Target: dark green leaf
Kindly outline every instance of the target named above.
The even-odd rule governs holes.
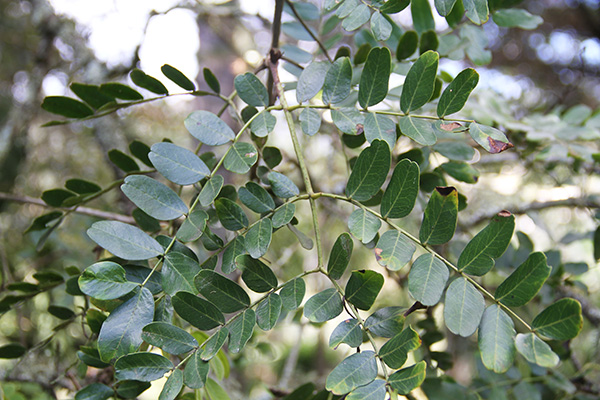
[[[99,245],[118,257],[129,260],[145,260],[156,256],[163,253],[163,248],[157,241],[139,229],[130,225],[116,221],[101,221],[95,223],[88,229],[87,233],[90,238]]]
[[[458,27],[459,23],[462,21],[464,14],[464,9],[462,0],[457,0],[454,6],[446,17],[446,20],[450,27],[454,28]]]
[[[82,100],[91,106],[92,108],[97,109],[107,104],[116,101],[113,97],[106,94],[100,91],[100,87],[93,85],[88,85],[77,83],[72,83],[70,86],[71,90]]]
[[[161,272],[155,271],[151,275],[152,269],[143,266],[135,265],[127,265],[124,267],[126,272],[126,276],[129,281],[140,284],[145,281],[145,286],[154,296],[162,291],[161,282]]]
[[[514,215],[507,211],[502,211],[494,216],[488,226],[478,233],[467,245],[459,257],[457,265],[460,270],[472,275],[482,276],[492,269],[494,265],[494,259],[499,258],[506,250],[509,244],[513,234],[515,223]]]
[[[404,113],[408,113],[421,107],[427,103],[433,94],[437,72],[439,56],[437,52],[427,51],[419,57],[419,59],[413,64],[406,77],[401,96],[401,108]],[[425,2],[429,8],[427,0],[417,0],[420,2]]]
[[[465,11],[467,18],[477,25],[480,25],[488,21],[489,16],[488,0],[462,0]]]
[[[398,43],[396,57],[398,61],[401,61],[408,58],[414,54],[417,49],[419,40],[419,36],[417,32],[413,31],[406,31],[401,37]]]
[[[414,365],[400,370],[391,375],[388,379],[390,386],[401,395],[409,394],[412,390],[420,386],[425,379],[427,365],[425,361],[421,361]]]
[[[143,341],[141,336],[142,328],[153,320],[154,314],[154,300],[151,292],[143,286],[135,295],[119,306],[109,315],[102,325],[98,338],[98,350],[102,361],[108,362],[123,355],[136,351]]]
[[[325,104],[336,104],[346,99],[350,93],[352,77],[352,68],[350,60],[348,57],[343,57],[334,61],[325,76],[322,98]]]
[[[420,34],[426,31],[435,30],[435,24],[432,13],[430,5],[428,0],[411,0],[411,13],[414,27],[416,31]]]
[[[63,213],[59,211],[54,211],[40,216],[35,219],[31,224],[24,232],[25,234],[29,232],[43,230],[49,227],[49,224],[59,218],[62,217]]]
[[[268,175],[268,179],[271,186],[275,195],[281,198],[285,199],[299,195],[299,189],[289,178],[282,174],[274,171],[271,171]]]
[[[402,331],[405,319],[404,314],[406,310],[405,308],[397,307],[386,307],[376,311],[370,316],[369,316],[365,322],[365,328],[374,334],[382,337],[391,338]]]
[[[210,175],[210,171],[204,162],[193,152],[186,149],[167,142],[155,143],[151,148],[151,152],[148,156],[154,166],[163,176],[171,181],[180,185],[191,185]]]
[[[75,197],[75,193],[62,189],[53,189],[44,191],[41,197],[44,202],[50,206],[55,207],[61,207],[65,202],[67,200]]]
[[[277,121],[275,117],[267,110],[262,110],[258,115],[251,123],[250,127],[252,132],[259,137],[266,137],[269,133],[273,131]]]
[[[364,310],[370,309],[377,297],[382,287],[383,287],[384,279],[383,275],[371,270],[360,270],[358,271],[353,271],[350,278],[347,283],[345,290],[345,299],[359,309]]]
[[[466,143],[462,142],[441,142],[433,146],[434,150],[444,156],[452,160],[461,161],[471,161],[475,153],[474,149]]]
[[[68,320],[74,317],[75,313],[70,309],[65,307],[60,306],[50,305],[48,308],[48,313],[57,318],[64,320]]]
[[[70,179],[66,181],[65,186],[70,191],[80,194],[90,194],[95,193],[101,191],[101,187],[96,184],[95,183],[80,179]]]
[[[220,85],[218,80],[211,70],[207,68],[203,68],[203,75],[206,82],[209,87],[216,93],[220,93]]]
[[[412,256],[416,249],[416,245],[403,234],[395,230],[388,230],[380,238],[375,249],[376,258],[379,264],[393,271],[398,271],[408,263],[412,258]]]
[[[540,252],[536,252],[529,255],[526,261],[522,264],[496,289],[495,296],[496,300],[508,306],[518,307],[527,304],[539,291],[550,274],[551,269],[547,264],[545,255]]]
[[[14,343],[10,343],[12,344],[7,344],[0,347],[0,359],[12,359],[19,358],[26,353],[27,349],[21,345]]]
[[[525,334],[517,334],[515,341],[516,349],[527,361],[545,368],[553,368],[559,363],[559,357],[551,349],[549,345],[538,337],[537,337],[535,333],[529,333]]]
[[[91,297],[101,300],[110,300],[119,298],[129,293],[139,285],[135,283],[127,281],[125,271],[120,265],[113,262],[104,261],[96,263],[86,269],[79,278],[79,286],[82,292]]]
[[[329,346],[335,350],[340,344],[344,343],[352,347],[357,347],[361,345],[363,340],[363,332],[358,320],[354,319],[347,319],[339,324],[332,333],[329,340]]]
[[[459,277],[450,284],[446,292],[445,299],[444,317],[446,325],[452,333],[465,337],[469,337],[476,331],[482,316],[484,310],[485,302],[481,293],[469,282],[464,277]]]
[[[272,169],[281,163],[282,159],[282,155],[280,150],[275,147],[265,146],[262,151],[262,157],[266,164],[268,168]]]
[[[271,220],[268,218],[263,218],[253,225],[248,231],[245,236],[245,248],[252,258],[259,258],[266,254],[271,242],[273,229]]]
[[[350,215],[348,222],[348,226],[351,233],[359,240],[366,244],[372,241],[376,236],[381,225],[381,221],[376,217],[362,208],[359,208]]]
[[[201,237],[202,243],[206,249],[210,251],[214,251],[218,250],[222,248],[224,244],[223,240],[218,236],[211,232],[207,225]]]
[[[81,346],[79,351],[77,351],[77,357],[85,364],[92,367],[97,368],[105,368],[111,365],[100,360],[100,356],[96,347]]]
[[[209,179],[203,187],[198,196],[198,199],[201,206],[206,207],[210,205],[214,200],[220,192],[224,182],[224,178],[220,175],[215,175],[210,179]]]
[[[321,116],[318,112],[313,109],[309,108],[304,108],[300,114],[299,119],[301,123],[301,127],[303,132],[308,135],[312,136],[318,132],[321,126]]]
[[[191,113],[184,121],[185,126],[190,133],[197,139],[204,144],[211,146],[215,146],[224,144],[234,140],[235,134],[228,125],[217,116],[209,111],[199,110]]]
[[[186,292],[178,292],[172,299],[173,306],[178,315],[192,325],[201,330],[210,330],[220,325],[224,324],[225,320],[223,315],[213,304],[190,293]]]
[[[145,326],[142,331],[142,336],[143,340],[152,345],[160,348],[166,352],[174,355],[186,353],[198,346],[198,343],[194,337],[184,330],[168,323],[162,322],[154,322]]]
[[[382,13],[391,14],[397,13],[405,9],[410,4],[410,0],[389,0],[382,6],[381,6],[380,10]]]
[[[487,151],[493,154],[496,154],[511,148],[514,147],[502,132],[495,128],[478,124],[474,122],[469,125],[469,133],[473,139]]]
[[[391,54],[388,48],[382,47],[377,47],[370,50],[364,69],[361,75],[359,86],[358,100],[361,107],[365,108],[379,103],[386,97],[388,90],[389,80],[391,65]]]
[[[364,131],[366,139],[371,143],[376,139],[384,141],[388,143],[390,150],[394,148],[396,141],[396,124],[389,117],[382,115],[372,113],[368,113],[364,120]]]
[[[315,390],[315,384],[311,382],[304,384],[295,389],[289,394],[282,398],[282,400],[304,400],[309,399],[314,400],[313,394]]]
[[[284,285],[280,292],[280,296],[282,301],[282,305],[283,309],[290,311],[296,310],[301,304],[305,294],[306,288],[304,280],[301,278],[297,278],[290,281]]]
[[[93,115],[93,110],[85,104],[81,102],[71,98],[60,96],[49,96],[45,97],[41,107],[45,110],[49,112],[70,118],[76,118],[78,119],[87,117]]]
[[[236,318],[229,326],[229,351],[233,353],[239,353],[243,348],[251,337],[253,332],[256,321],[256,315],[253,309],[247,309]]]
[[[248,182],[245,186],[240,188],[238,192],[239,197],[243,204],[252,210],[258,213],[265,213],[271,211],[275,208],[275,204],[272,198],[266,190],[261,186],[253,182]]]
[[[183,372],[179,369],[175,368],[170,375],[165,384],[159,396],[158,400],[174,400],[178,395],[180,393],[183,386]]]
[[[92,383],[77,392],[75,396],[75,400],[105,400],[109,398],[114,395],[114,391],[109,387],[103,384],[99,383]]]
[[[397,163],[390,181],[381,201],[381,213],[384,218],[402,218],[408,215],[413,209],[419,189],[419,165],[412,160],[404,159]]]
[[[118,99],[134,101],[143,99],[143,97],[140,93],[128,86],[120,83],[105,83],[100,86],[100,91],[112,97],[118,98]]]
[[[328,376],[326,382],[326,389],[337,395],[342,395],[350,392],[358,387],[365,385],[373,381],[377,376],[376,354],[372,351],[363,351],[365,352],[356,353],[346,358],[337,366],[331,372]]]
[[[418,348],[421,343],[419,336],[411,327],[408,327],[388,341],[382,346],[379,352],[379,355],[382,359],[390,368],[397,369],[402,367],[408,358],[408,353]]]
[[[194,280],[196,286],[200,293],[208,300],[219,308],[223,313],[232,313],[242,309],[248,307],[250,303],[250,299],[244,290],[235,282],[211,270],[204,269],[197,274]]]
[[[556,302],[545,309],[534,318],[532,324],[533,330],[542,335],[555,340],[568,340],[577,336],[581,330],[583,323],[581,311],[581,304],[576,300],[569,298],[565,298]]]
[[[258,293],[262,293],[267,292],[277,287],[277,278],[271,269],[265,264],[259,260],[253,258],[249,255],[241,255],[235,258],[237,266],[242,272],[242,279],[250,289]]]
[[[376,39],[380,41],[384,41],[390,38],[392,31],[392,24],[387,20],[385,16],[380,13],[381,12],[375,11],[371,16],[371,29]]]
[[[352,239],[348,233],[344,232],[337,239],[332,248],[328,261],[327,272],[332,279],[340,279],[348,266],[353,249],[353,243]]]
[[[331,116],[334,123],[337,128],[341,131],[346,134],[353,135],[358,135],[360,130],[362,130],[362,126],[364,123],[364,118],[362,114],[355,108],[349,108],[344,108],[336,109],[331,111]]]
[[[432,306],[438,303],[444,290],[449,274],[448,269],[444,263],[432,254],[422,254],[413,264],[409,276],[409,290],[412,296],[418,301],[424,305],[428,306]]]
[[[207,361],[211,360],[219,351],[223,346],[227,339],[229,335],[229,330],[225,327],[221,327],[207,340],[205,345],[201,353],[202,360]]]
[[[291,203],[287,203],[279,207],[272,216],[272,220],[273,228],[277,229],[287,224],[291,221],[294,216],[295,212],[295,204]]]
[[[329,288],[314,295],[308,299],[304,307],[304,316],[312,322],[318,323],[327,321],[338,316],[343,310],[342,298],[335,288]]]
[[[147,90],[153,93],[160,95],[167,95],[168,91],[164,85],[159,81],[155,78],[148,75],[139,69],[135,69],[130,72],[130,77],[134,84]]]
[[[469,68],[460,72],[456,77],[444,91],[441,96],[437,108],[437,115],[441,118],[453,113],[460,111],[464,106],[470,94],[477,84],[479,80],[479,75],[474,69]]]
[[[236,268],[235,260],[237,256],[247,253],[245,239],[243,236],[238,236],[232,240],[225,250],[223,254],[222,261],[222,271],[226,274],[233,272]]]
[[[379,379],[377,379],[372,382],[364,386],[359,387],[354,390],[345,397],[346,400],[384,400],[386,395],[386,381]]]
[[[224,161],[224,165],[226,169],[232,172],[243,174],[249,171],[251,167],[255,164],[258,159],[258,153],[256,149],[252,144],[244,142],[237,142],[230,148],[225,157]]]
[[[192,389],[198,389],[203,388],[206,382],[209,369],[209,363],[201,359],[199,351],[196,351],[193,355],[187,362],[184,371],[184,382],[186,386]]]
[[[386,142],[378,140],[374,140],[371,146],[362,151],[357,160],[348,181],[346,189],[346,195],[359,201],[367,200],[374,196],[386,179],[390,166],[391,161],[390,148]]]
[[[233,231],[239,230],[248,226],[248,219],[241,207],[233,201],[223,197],[216,200],[215,203],[215,208],[219,219],[224,228]]]
[[[190,91],[194,91],[195,87],[194,83],[182,73],[182,72],[168,64],[164,64],[161,68],[162,73],[168,78],[176,84],[185,90]]]
[[[399,118],[399,127],[402,133],[423,146],[430,146],[436,143],[437,139],[433,123],[430,120],[408,116]]]
[[[457,0],[435,0],[435,5],[436,9],[440,15],[445,17],[449,15],[453,8]]]
[[[124,183],[121,187],[122,191],[132,202],[149,215],[159,220],[170,220],[178,218],[189,211],[185,204],[174,191],[165,185],[145,175],[132,175],[125,178]]]
[[[151,384],[148,382],[144,382],[136,380],[124,380],[119,382],[116,389],[117,395],[122,398],[130,399],[134,399],[138,397],[142,393],[151,387]]]
[[[139,167],[133,158],[122,152],[116,149],[113,149],[108,152],[108,156],[111,162],[113,163],[120,169],[127,173],[132,172],[139,171]]]
[[[443,244],[449,241],[454,234],[457,225],[458,205],[458,193],[454,187],[436,187],[432,194],[425,210],[419,236],[421,243],[435,245]]]
[[[257,324],[262,330],[267,331],[273,328],[277,322],[281,313],[282,307],[282,301],[279,295],[275,293],[271,293],[267,298],[260,303],[256,310]]]
[[[208,214],[204,210],[196,209],[188,215],[180,227],[177,231],[176,235],[177,239],[183,242],[189,242],[197,240],[202,234],[206,224],[208,218]]]
[[[322,62],[312,62],[303,70],[298,80],[296,88],[296,96],[298,103],[301,103],[309,100],[316,96],[323,86],[325,81],[325,77],[330,67],[331,63],[320,61]]]
[[[487,368],[499,374],[506,372],[513,364],[515,353],[515,344],[514,342],[516,333],[512,319],[496,303],[486,308],[480,324],[478,336],[478,344],[483,364]]]
[[[244,102],[255,107],[262,106],[266,107],[269,103],[269,96],[265,87],[259,79],[252,73],[249,72],[242,75],[238,75],[234,80],[234,85],[238,95]]]
[[[198,292],[194,284],[194,277],[201,270],[197,262],[181,253],[172,251],[165,256],[162,268],[162,286],[166,294],[173,295],[180,291],[188,292],[196,295]]]

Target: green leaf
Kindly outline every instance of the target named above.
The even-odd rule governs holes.
[[[438,303],[444,290],[447,281],[449,277],[449,273],[448,269],[444,263],[432,254],[422,254],[413,264],[408,278],[409,282],[409,290],[412,296],[418,301],[424,305],[428,306],[432,306]]]
[[[134,84],[147,90],[153,93],[160,95],[167,95],[168,91],[164,85],[159,81],[155,78],[148,75],[142,71],[136,68],[130,72],[130,77]]]
[[[280,292],[280,296],[282,301],[282,306],[284,310],[291,311],[296,310],[301,304],[305,294],[306,290],[305,281],[301,278],[295,278],[284,285]]]
[[[203,245],[207,250],[212,251],[220,250],[224,245],[223,240],[217,235],[211,232],[208,226],[206,226],[202,236],[201,235],[201,240]]]
[[[155,168],[166,178],[172,182],[181,185],[191,185],[210,175],[210,171],[204,162],[193,152],[186,149],[167,142],[161,142],[153,145],[148,156]]]
[[[414,27],[417,33],[421,34],[426,31],[435,30],[435,24],[432,13],[430,5],[428,0],[411,0],[411,13]]]
[[[313,37],[312,37],[304,26],[298,22],[294,21],[284,22],[281,26],[282,32],[291,37],[297,40],[310,41],[314,41]],[[309,28],[312,32],[316,37],[316,33],[313,28]]]
[[[581,304],[576,300],[569,298],[564,298],[556,302],[545,309],[534,318],[532,325],[534,331],[549,338],[556,340],[568,340],[577,336],[581,330],[583,323],[581,311]]]
[[[517,27],[522,29],[531,30],[536,28],[543,23],[543,19],[539,16],[530,14],[529,12],[523,9],[502,9],[496,11],[493,16],[493,20],[498,26],[510,28],[513,27]]]
[[[209,330],[225,323],[225,320],[223,315],[213,304],[190,293],[186,292],[179,292],[174,296],[172,298],[172,303],[175,310],[179,316],[200,330]]]
[[[433,146],[434,150],[444,156],[452,160],[461,161],[471,161],[475,153],[474,149],[466,143],[462,142],[441,142]]]
[[[69,88],[82,100],[88,104],[94,109],[98,109],[107,104],[116,102],[114,98],[100,91],[100,86],[82,84],[78,83],[72,83]]]
[[[425,379],[427,365],[425,361],[421,361],[414,365],[400,370],[391,375],[388,379],[390,386],[401,395],[405,395],[421,385]]]
[[[24,231],[25,234],[34,231],[38,231],[47,229],[52,222],[59,218],[63,216],[63,213],[59,211],[53,211],[42,215],[34,219],[30,226]]]
[[[364,108],[380,103],[386,96],[388,91],[389,79],[391,67],[391,52],[385,47],[376,47],[371,49],[367,58],[360,80],[358,98],[359,104]]]
[[[358,29],[369,20],[370,16],[370,12],[368,7],[365,3],[361,3],[356,7],[355,7],[349,15],[342,21],[342,26],[346,31],[351,32]]]
[[[487,151],[493,154],[496,154],[511,148],[514,147],[502,132],[495,128],[478,124],[474,122],[469,125],[469,133],[473,139]]]
[[[488,21],[489,16],[488,0],[462,0],[463,4],[467,18],[477,25],[480,25]]]
[[[271,293],[268,297],[259,304],[256,311],[257,324],[262,330],[267,331],[273,328],[277,322],[281,313],[282,307],[282,301],[279,295],[275,293]]]
[[[346,134],[356,136],[354,135],[359,135],[359,131],[364,123],[364,118],[362,114],[355,108],[349,108],[345,107],[345,108],[336,109],[331,111],[331,117],[336,127],[341,131]]]
[[[170,220],[178,218],[189,211],[185,204],[174,191],[165,185],[145,175],[132,175],[125,178],[124,183],[121,188],[124,194],[137,206],[149,215],[159,220]]]
[[[308,135],[311,136],[315,135],[319,130],[321,126],[321,117],[319,113],[313,109],[309,108],[304,108],[299,115],[299,119],[301,123],[301,127],[303,132]]]
[[[496,304],[494,304],[486,308],[479,327],[478,340],[478,344],[483,364],[488,369],[500,374],[506,372],[513,364],[515,353],[515,344],[514,342],[516,333],[512,319]]]
[[[346,189],[346,195],[359,201],[367,200],[374,196],[383,184],[387,176],[390,167],[391,159],[390,147],[386,142],[379,140],[374,140],[370,146],[362,151],[357,160],[348,181]]]
[[[282,155],[280,150],[275,147],[265,146],[262,151],[262,157],[264,161],[269,169],[273,169],[274,168],[281,163],[282,159]]]
[[[210,89],[214,91],[216,94],[220,93],[220,85],[218,80],[211,70],[208,68],[203,68],[203,76],[206,82]]]
[[[425,210],[419,236],[421,243],[425,244],[438,245],[448,242],[454,234],[457,225],[458,207],[458,193],[454,187],[441,187],[437,186],[433,192]]]
[[[252,182],[247,182],[245,187],[241,187],[238,191],[238,195],[242,203],[255,212],[260,213],[265,213],[271,211],[275,208],[275,204],[272,198],[264,188],[256,183]]]
[[[11,344],[7,344],[0,347],[0,359],[14,359],[19,358],[25,354],[27,349],[20,344],[12,343]]]
[[[223,187],[224,179],[221,175],[215,175],[210,179],[209,179],[203,187],[198,196],[198,199],[201,206],[206,207],[212,204],[214,200],[217,196]]]
[[[249,105],[257,107],[261,105],[265,107],[269,105],[269,96],[265,87],[259,79],[252,73],[249,72],[242,75],[238,75],[234,80],[234,86],[240,99]]]
[[[460,270],[470,275],[482,276],[492,269],[494,265],[494,259],[499,258],[506,250],[509,244],[513,234],[515,225],[515,217],[509,212],[504,210],[494,216],[488,226],[478,233],[467,245],[459,257],[457,265]]]
[[[198,346],[198,343],[194,337],[184,330],[171,324],[163,322],[154,322],[145,326],[142,331],[142,339],[151,345],[156,346],[160,348],[167,353],[176,355],[186,353]]]
[[[376,39],[380,41],[384,41],[390,38],[392,31],[392,26],[390,22],[378,10],[371,15],[371,29]]]
[[[118,221],[101,221],[93,224],[87,231],[87,235],[96,243],[118,257],[129,260],[145,260],[162,254],[164,250],[160,244],[154,239],[138,228],[132,226]]]
[[[457,0],[435,0],[435,7],[438,12],[441,16],[446,17],[449,15],[453,8]]]
[[[41,106],[45,110],[51,113],[67,117],[68,118],[76,118],[78,119],[87,117],[93,115],[94,111],[84,103],[68,97],[58,96],[46,96]]]
[[[240,174],[244,174],[249,171],[251,167],[255,164],[258,159],[258,153],[256,149],[252,144],[244,142],[238,142],[233,145],[226,154],[224,161],[224,165],[227,170]]]
[[[194,91],[195,87],[194,83],[182,73],[182,72],[168,64],[164,64],[161,68],[162,73],[169,79],[179,86],[185,90],[190,91]]]
[[[253,258],[249,255],[241,255],[235,258],[237,266],[242,272],[242,279],[250,289],[258,293],[262,293],[267,292],[277,287],[278,282],[276,277],[272,270],[265,264],[259,260]]]
[[[356,353],[348,357],[335,367],[328,376],[326,382],[326,389],[338,395],[342,395],[350,392],[358,387],[365,385],[373,381],[377,376],[376,354],[372,351],[363,351],[365,352]]]
[[[251,337],[253,332],[256,321],[256,315],[253,309],[247,309],[236,318],[229,326],[229,351],[232,353],[239,353],[243,348]]]
[[[54,305],[50,305],[47,310],[49,314],[57,318],[64,320],[68,320],[74,317],[74,312],[70,309],[66,307],[58,306]]]
[[[75,396],[75,400],[105,400],[109,398],[114,395],[114,391],[109,387],[103,384],[99,383],[92,383],[77,392]]]
[[[359,3],[358,0],[344,0],[346,1],[338,2],[340,1],[335,1],[336,5],[340,5],[339,6],[335,13],[337,17],[341,19],[345,18],[357,7]]]
[[[422,54],[430,50],[434,51],[438,49],[439,45],[439,40],[437,35],[435,31],[430,30],[422,33],[421,36],[419,46],[419,53]],[[441,81],[438,79],[436,79],[436,85],[435,83],[434,93],[431,100],[435,99],[439,96],[441,89]]]
[[[252,258],[259,258],[266,254],[271,242],[273,229],[271,220],[268,218],[264,218],[260,220],[249,229],[245,236],[245,248]]]
[[[248,219],[243,210],[239,205],[227,198],[223,197],[215,200],[215,210],[220,221],[224,228],[233,231],[239,230],[248,226]]]
[[[316,96],[323,86],[325,81],[325,77],[329,69],[331,64],[325,61],[316,61],[309,64],[301,73],[296,86],[296,96],[298,103],[301,103],[309,100]]]
[[[220,386],[217,382],[210,378],[208,378],[205,385],[205,389],[208,395],[210,400],[230,400],[230,398],[226,391]]]
[[[65,204],[67,200],[72,198],[75,199],[75,193],[62,189],[52,189],[43,192],[42,197],[43,201],[50,206],[55,207],[61,207]]]
[[[135,398],[152,386],[149,382],[144,382],[136,380],[125,380],[118,382],[116,392],[119,397],[129,399]]]
[[[185,366],[184,373],[184,382],[186,386],[192,389],[199,389],[205,386],[209,370],[209,363],[203,360],[200,356],[200,352],[197,350],[187,362]]]
[[[471,336],[476,330],[480,322],[484,309],[485,303],[482,294],[469,282],[464,277],[459,277],[452,282],[446,291],[445,300],[444,317],[446,325],[452,333],[465,337]]]
[[[225,313],[233,313],[249,306],[251,301],[245,291],[235,282],[211,270],[204,269],[197,274],[194,280],[196,286],[200,293],[208,300],[219,308],[219,310]]]
[[[289,223],[293,219],[295,212],[295,203],[286,203],[278,208],[275,212],[272,217],[273,228],[277,229]]]
[[[224,144],[234,140],[235,134],[228,125],[217,116],[209,111],[199,110],[191,113],[184,121],[185,126],[190,133],[194,137],[204,144],[211,146],[215,146]]]
[[[330,337],[329,342],[329,346],[335,350],[340,344],[344,343],[351,347],[357,347],[361,345],[363,341],[363,331],[358,320],[351,318],[342,322],[335,328]]]
[[[208,215],[205,211],[200,209],[196,209],[188,215],[181,225],[176,234],[177,239],[183,242],[189,242],[197,240],[202,234],[206,226],[206,223],[208,219]]]
[[[401,108],[404,113],[408,113],[421,107],[427,103],[431,97],[434,90],[439,58],[438,53],[431,51],[427,51],[419,57],[419,59],[413,64],[406,77],[401,96]],[[425,1],[429,7],[427,0],[417,0],[421,2]]]
[[[183,372],[179,369],[175,368],[170,375],[165,384],[159,396],[158,400],[174,400],[178,395],[180,393],[183,386]]]
[[[367,140],[371,143],[377,139],[384,141],[389,145],[390,149],[394,148],[396,141],[396,123],[386,116],[372,113],[368,113],[364,120],[364,132]]]
[[[526,334],[517,334],[515,341],[517,351],[529,362],[545,368],[552,368],[558,365],[560,359],[551,349],[549,345],[534,334],[531,332]]]
[[[361,270],[357,271],[353,271],[347,283],[345,290],[345,299],[359,309],[364,310],[369,310],[375,301],[382,287],[383,287],[384,279],[383,275],[371,270]]]
[[[429,120],[420,118],[406,116],[399,119],[399,128],[402,133],[423,146],[430,146],[436,143],[437,139],[433,123]]]
[[[299,189],[289,178],[282,174],[274,171],[271,171],[268,175],[268,179],[271,186],[275,195],[283,199],[290,198],[299,195]]]
[[[346,99],[350,95],[352,76],[352,66],[349,57],[341,57],[334,61],[325,76],[322,98],[325,104],[336,104]]]
[[[508,306],[515,307],[522,306],[528,303],[539,291],[550,274],[551,269],[547,264],[545,255],[540,252],[536,252],[530,254],[526,261],[519,266],[496,290],[495,295],[496,300]]]
[[[421,343],[419,336],[411,327],[408,327],[388,341],[382,346],[379,352],[379,355],[382,359],[390,368],[397,369],[402,367],[408,358],[408,353],[418,348]]]
[[[477,182],[479,177],[479,171],[474,168],[469,164],[461,162],[450,161],[439,166],[445,171],[445,172],[456,180],[468,183],[473,184]]]
[[[348,233],[344,231],[337,239],[332,248],[328,261],[327,272],[332,279],[340,279],[348,266],[353,249],[353,243],[352,239]]]
[[[80,179],[70,179],[65,182],[65,187],[69,190],[78,194],[89,194],[98,192],[102,190],[101,187],[96,184],[95,183]]]
[[[162,282],[162,286],[165,292],[166,293],[172,296],[181,291],[197,294],[198,292],[194,284],[194,278],[199,271],[200,273],[200,268],[197,262],[184,254],[172,251],[165,256],[161,272]]]
[[[417,32],[413,31],[406,31],[401,37],[398,43],[396,55],[397,60],[401,61],[406,59],[413,55],[417,49],[419,40],[419,36]]]
[[[142,328],[153,320],[154,314],[154,300],[151,292],[143,286],[135,295],[117,307],[108,317],[102,325],[98,338],[98,350],[102,361],[108,362],[123,355],[136,351],[143,341],[141,336]]]
[[[104,261],[96,263],[86,269],[81,275],[78,280],[80,290],[88,296],[101,300],[108,300],[117,299],[129,293],[136,288],[138,284],[127,281],[125,271],[120,265],[113,262]]]
[[[442,94],[438,103],[437,110],[437,115],[441,118],[459,111],[463,108],[470,94],[477,84],[479,80],[479,75],[474,69],[468,68],[459,73],[453,81],[446,88]]]
[[[402,331],[405,320],[404,313],[407,309],[400,307],[386,307],[376,311],[370,316],[369,316],[365,322],[365,328],[374,334],[381,337],[391,338]]]
[[[405,9],[410,4],[410,0],[389,0],[382,6],[381,6],[380,10],[382,13],[391,14],[397,13]]]
[[[132,172],[139,171],[139,167],[133,158],[122,152],[116,149],[113,149],[108,152],[108,156],[111,162],[113,163],[120,169],[127,173]]]
[[[381,221],[371,213],[361,208],[359,208],[350,215],[348,222],[348,226],[352,234],[359,240],[366,244],[372,241],[375,237],[381,225]]]
[[[335,288],[330,288],[324,290],[308,299],[304,307],[304,316],[312,322],[318,323],[327,321],[338,316],[343,310],[342,298]]]
[[[420,173],[418,164],[408,159],[404,159],[397,163],[389,183],[381,201],[381,213],[384,218],[402,218],[408,215],[413,209],[419,189],[419,175]]]
[[[100,91],[105,94],[112,97],[124,100],[134,101],[143,99],[143,96],[139,92],[128,86],[120,83],[113,83],[111,82],[100,85]]]
[[[238,236],[232,240],[225,250],[223,254],[222,261],[222,271],[226,274],[233,272],[236,268],[235,260],[237,256],[247,253],[246,249],[245,238],[242,236]]]
[[[364,386],[359,387],[354,390],[345,397],[346,400],[384,400],[386,395],[386,381],[379,379],[377,379],[372,382]]]
[[[215,357],[226,341],[229,335],[229,330],[225,327],[221,327],[207,340],[205,345],[201,353],[201,357],[203,361],[208,361]]]
[[[403,234],[395,230],[388,230],[380,238],[375,249],[376,258],[379,264],[386,267],[390,270],[397,271],[406,265],[412,258],[412,256],[416,249],[416,245]]]
[[[262,110],[258,115],[251,123],[250,127],[252,132],[259,137],[266,137],[269,133],[273,131],[277,121],[275,117],[267,110]]]

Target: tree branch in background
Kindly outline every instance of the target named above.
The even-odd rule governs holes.
[[[294,4],[290,1],[286,0],[286,2],[292,11],[298,21],[315,41],[327,59],[331,62],[333,62],[333,61],[330,57],[325,47],[322,43],[310,29],[301,17],[295,8]]]

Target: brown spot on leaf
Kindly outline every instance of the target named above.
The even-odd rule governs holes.
[[[512,143],[499,141],[488,136],[488,142],[490,146],[490,148],[489,152],[493,154],[496,154],[506,150],[515,146]]]
[[[462,126],[460,123],[456,122],[452,122],[448,123],[444,123],[440,124],[440,128],[443,130],[448,131],[452,131]]]
[[[443,187],[439,186],[434,189],[439,193],[439,194],[445,197],[452,194],[452,193],[456,191],[456,188],[450,186],[448,187]]]
[[[374,250],[377,261],[381,260],[382,259],[381,254],[383,250],[380,248],[375,248]]]
[[[503,210],[501,211],[497,214],[498,216],[506,218],[506,217],[510,217],[512,215],[510,211],[506,210]]]
[[[357,124],[356,127],[356,131],[357,131],[356,135],[361,135],[364,131],[364,125],[362,124]]]

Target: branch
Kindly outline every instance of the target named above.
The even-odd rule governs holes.
[[[0,199],[25,204],[32,204],[47,208],[63,210],[100,218],[113,220],[132,224],[136,222],[132,217],[120,214],[109,212],[87,207],[80,206],[75,209],[67,208],[58,208],[50,206],[40,199],[34,198],[27,196],[16,195],[0,192]]]
[[[293,13],[298,21],[315,41],[318,45],[321,50],[329,61],[329,62],[333,62],[328,53],[327,50],[320,40],[314,34],[307,25],[301,17],[295,8],[295,7],[292,1],[286,0],[286,2],[291,9]]]

